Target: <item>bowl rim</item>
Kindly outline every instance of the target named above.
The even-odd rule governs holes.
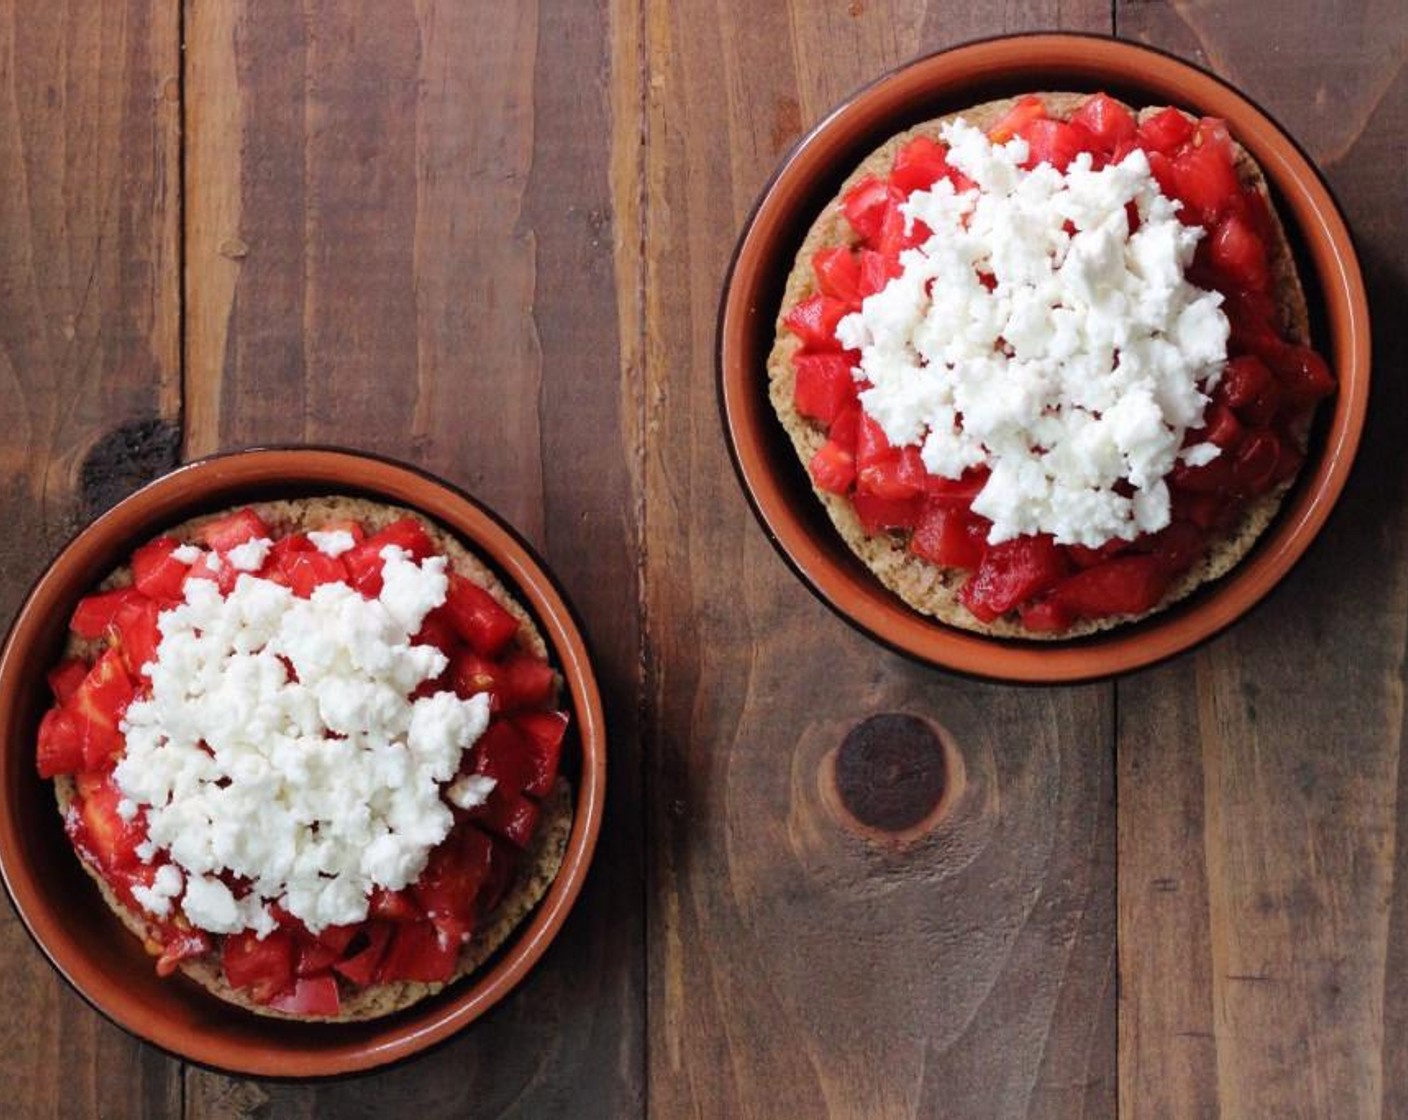
[[[445,1042],[504,999],[548,950],[582,891],[600,833],[605,798],[607,730],[601,696],[581,620],[558,579],[527,540],[492,508],[460,487],[415,465],[381,454],[326,444],[261,444],[224,450],[186,462],[138,488],[72,534],[30,584],[0,645],[0,731],[9,726],[20,700],[10,683],[16,661],[42,631],[35,607],[56,578],[60,563],[86,549],[104,552],[114,546],[102,542],[112,531],[140,539],[200,512],[307,490],[319,493],[344,492],[407,508],[441,526],[489,565],[534,619],[565,681],[565,699],[571,706],[581,758],[572,825],[560,868],[546,893],[484,966],[417,1004],[387,1017],[344,1024],[279,1020],[279,1029],[325,1035],[327,1045],[274,1051],[272,1044],[222,1038],[217,1019],[196,1037],[171,1028],[148,1030],[138,1019],[163,1027],[160,1016],[133,1015],[131,1007],[113,1006],[92,989],[92,978],[105,979],[101,969],[84,963],[83,954],[58,953],[42,933],[52,925],[35,884],[12,854],[22,850],[21,837],[9,813],[0,814],[0,880],[28,936],[68,986],[104,1018],[168,1055],[214,1071],[281,1081],[321,1080],[382,1068],[407,1060]],[[386,493],[384,487],[397,481],[424,488],[456,513],[455,519]],[[175,512],[147,513],[121,531],[130,509],[169,497]],[[256,1016],[203,991],[218,1014]],[[377,1032],[371,1039],[338,1037],[350,1029]],[[228,497],[202,501],[218,485]]]
[[[828,111],[784,154],[755,197],[727,266],[716,319],[716,397],[729,454],[740,485],[766,537],[808,590],[843,621],[870,639],[914,661],[969,676],[1015,684],[1077,683],[1108,678],[1165,661],[1218,635],[1257,605],[1285,578],[1319,534],[1352,472],[1367,412],[1372,358],[1368,302],[1353,236],[1325,176],[1297,141],[1263,107],[1222,78],[1161,48],[1091,33],[1038,31],[974,39],[913,58],[863,84]],[[1318,283],[1327,306],[1335,295],[1343,307],[1341,317],[1328,316],[1318,348],[1333,355],[1339,388],[1313,471],[1303,471],[1268,528],[1233,570],[1155,616],[1086,637],[1055,641],[989,636],[946,625],[909,607],[850,556],[836,558],[841,541],[819,546],[796,511],[781,500],[787,487],[767,469],[764,428],[777,424],[760,377],[767,350],[746,364],[757,315],[775,313],[775,302],[761,300],[781,263],[770,258],[786,238],[785,193],[804,196],[812,206],[831,165],[811,155],[822,143],[858,122],[879,102],[891,135],[905,127],[902,93],[917,84],[951,101],[979,82],[1017,87],[1021,71],[1056,73],[1077,89],[1119,85],[1160,94],[1159,86],[1180,86],[1177,103],[1194,110],[1214,99],[1235,112],[1234,137],[1252,152],[1281,201],[1280,214],[1294,236],[1312,225],[1325,235],[1318,249],[1307,237],[1296,263]],[[836,146],[858,147],[860,134],[879,128],[873,121]],[[767,238],[759,231],[765,219],[774,224]]]

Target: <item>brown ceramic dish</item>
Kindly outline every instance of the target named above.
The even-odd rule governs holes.
[[[1321,528],[1348,478],[1365,418],[1369,391],[1370,343],[1367,302],[1350,234],[1328,189],[1307,157],[1261,110],[1221,80],[1161,52],[1095,36],[1044,34],[986,40],[922,58],[877,80],[833,112],[795,147],[764,190],[738,244],[721,305],[718,347],[720,406],[740,479],[766,532],[788,562],[823,601],[851,623],[889,647],[936,666],[1014,682],[1054,682],[1091,679],[1145,666],[1189,648],[1227,626],[1267,594],[1295,563]],[[1049,89],[1109,93],[1134,106],[1169,105],[1227,120],[1231,132],[1262,167],[1288,230],[1311,305],[1313,341],[1337,373],[1339,391],[1319,417],[1307,463],[1279,515],[1249,556],[1235,570],[1164,614],[1089,638],[1053,643],[996,639],[949,628],[905,606],[855,558],[827,519],[770,404],[766,368],[784,283],[806,230],[856,164],[887,138],[915,124],[995,98]]]
[[[218,456],[180,468],[127,498],[76,536],[35,584],[14,623],[0,659],[0,768],[4,780],[0,822],[0,869],[17,910],[44,954],[84,998],[118,1024],[163,1049],[201,1064],[245,1074],[316,1078],[363,1070],[410,1056],[458,1031],[503,998],[537,961],[561,927],[582,886],[600,827],[606,768],[605,723],[587,651],[570,609],[550,575],[515,533],[471,498],[411,468],[363,455],[324,449],[269,449]],[[35,774],[34,747],[37,724],[47,702],[44,672],[58,659],[72,607],[102,576],[127,559],[134,547],[193,515],[260,499],[299,497],[333,492],[354,494],[413,508],[457,535],[494,568],[535,619],[561,672],[574,730],[562,764],[576,791],[575,816],[562,867],[543,901],[488,966],[436,996],[386,1019],[341,1024],[305,1023],[260,1018],[216,999],[184,978],[159,979],[141,945],[118,921],[78,865],[54,808],[52,792]]]

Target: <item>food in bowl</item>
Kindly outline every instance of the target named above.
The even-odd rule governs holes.
[[[958,627],[1002,637],[1071,637],[1108,628],[1160,611],[1238,564],[1270,522],[1303,461],[1314,407],[1336,388],[1326,363],[1310,346],[1305,297],[1261,173],[1220,122],[1166,107],[1135,111],[1105,95],[1050,93],[984,104],[899,134],[865,159],[810,229],[789,277],[768,365],[771,400],[832,521],[853,552],[908,605]]]
[[[404,509],[353,497],[263,503],[191,521],[143,545],[75,608],[65,659],[48,674],[55,701],[39,725],[36,759],[40,776],[53,779],[58,808],[81,864],[124,924],[143,940],[162,976],[180,971],[220,998],[264,1015],[319,1020],[369,1019],[406,1008],[481,966],[544,895],[559,869],[572,823],[570,788],[558,770],[568,717],[557,708],[559,681],[534,622],[486,566],[449,533]]]

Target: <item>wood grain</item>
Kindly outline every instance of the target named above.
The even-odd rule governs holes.
[[[0,452],[5,533],[0,534],[0,610],[8,619],[24,589],[66,537],[93,515],[174,462],[179,411],[179,29],[175,11],[134,0],[94,3],[0,4],[0,196],[6,201],[0,247]],[[0,906],[0,1002],[5,1008],[0,1076],[6,1114],[23,1117],[168,1115],[180,1106],[179,1068],[97,1016],[68,988],[35,949],[6,899]]]
[[[1265,106],[1322,161],[1358,239],[1374,306],[1376,385],[1366,443],[1346,497],[1306,560],[1253,616],[1201,652],[1119,684],[1119,803],[1122,1116],[1396,1116],[1408,1113],[1408,986],[1408,890],[1404,852],[1403,665],[1408,607],[1401,434],[1393,429],[1406,408],[1402,379],[1383,375],[1402,366],[1408,342],[1401,315],[1408,244],[1399,219],[1408,197],[1400,177],[1408,141],[1408,87],[1403,70],[1408,13],[1361,4],[1330,27],[1307,8],[1289,11],[1252,37],[1242,9],[1129,4],[1118,11],[1119,32],[1166,45],[1215,68]]]
[[[637,567],[636,416],[620,385],[619,324],[635,304],[619,310],[613,270],[618,254],[617,197],[629,215],[638,198],[628,152],[639,146],[639,96],[610,89],[613,44],[634,34],[601,10],[577,5],[470,6],[426,1],[411,5],[315,1],[297,9],[252,4],[188,5],[187,395],[190,402],[189,452],[277,439],[336,441],[408,459],[460,483],[510,520],[544,552],[583,616],[611,720],[611,791],[596,869],[558,942],[513,998],[451,1044],[394,1070],[338,1086],[296,1087],[188,1072],[188,1115],[464,1115],[628,1115],[643,1098],[643,937],[638,722],[640,624]]]
[[[648,117],[646,215],[648,709],[652,862],[650,881],[650,1110],[663,1116],[1109,1116],[1115,1109],[1113,729],[1109,687],[1020,691],[969,684],[905,663],[858,636],[813,600],[772,551],[743,502],[715,427],[713,323],[727,257],[755,194],[788,144],[851,89],[909,56],[1000,27],[993,17],[955,5],[647,4]],[[908,713],[943,729],[963,779],[936,822],[891,839],[859,828],[827,785],[834,752],[856,723],[883,712]],[[1108,7],[1035,4],[1006,29],[1052,24],[1108,30]]]

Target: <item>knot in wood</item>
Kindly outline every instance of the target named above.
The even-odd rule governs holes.
[[[885,713],[870,717],[851,729],[837,750],[834,762],[836,791],[844,808],[864,826],[887,832],[903,832],[922,823],[940,803],[948,781],[946,758],[942,742],[932,725],[915,716],[901,713]]]

